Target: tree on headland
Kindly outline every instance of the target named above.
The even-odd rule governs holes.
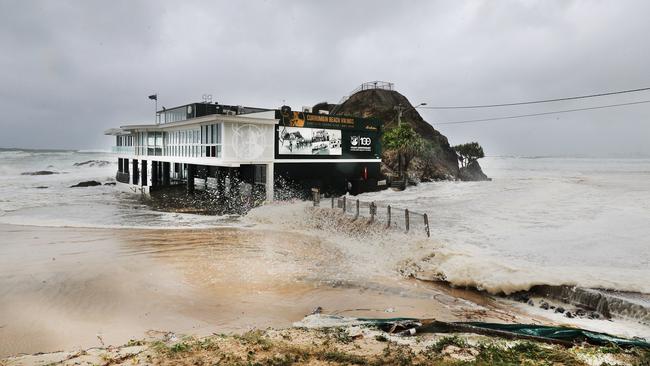
[[[454,146],[453,147],[457,154],[462,167],[464,167],[468,165],[472,162],[484,157],[484,152],[482,147],[476,142],[467,143]]]
[[[396,152],[398,159],[399,175],[401,179],[406,171],[407,173],[411,161],[421,152],[424,147],[424,142],[421,136],[408,124],[403,122],[402,124],[396,127],[386,130],[383,136],[383,145],[386,150],[392,150]]]

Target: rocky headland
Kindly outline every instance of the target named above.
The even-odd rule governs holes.
[[[465,168],[459,168],[458,156],[450,144],[447,138],[426,121],[422,117],[406,97],[395,90],[379,89],[369,89],[356,92],[340,104],[319,103],[313,106],[312,111],[325,110],[333,114],[337,114],[361,117],[374,117],[384,121],[384,129],[391,129],[398,125],[396,106],[403,106],[402,122],[410,125],[416,133],[425,140],[426,148],[414,158],[407,172],[409,179],[416,181],[449,180],[479,181],[488,180],[477,161]],[[382,172],[389,178],[398,177],[398,169],[397,154],[393,151],[385,150],[382,157]]]

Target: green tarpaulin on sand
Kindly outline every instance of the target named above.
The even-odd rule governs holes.
[[[577,328],[550,326],[523,324],[501,324],[493,323],[465,322],[464,324],[486,329],[500,330],[518,334],[528,335],[550,339],[563,340],[573,342],[586,340],[589,344],[604,345],[615,344],[622,347],[629,347],[633,346],[646,348],[650,348],[650,343],[637,339],[629,339],[618,337],[603,333],[589,331]]]
[[[400,318],[379,319],[367,318],[357,319],[364,323],[377,326],[386,331],[393,332],[414,329],[418,332],[467,332],[488,335],[503,336],[509,338],[518,338],[535,340],[568,345],[573,343],[584,342],[596,345],[616,345],[620,347],[638,347],[650,349],[650,343],[641,339],[631,339],[614,336],[604,333],[594,332],[577,328],[526,324],[508,324],[473,322],[443,322],[432,319]]]

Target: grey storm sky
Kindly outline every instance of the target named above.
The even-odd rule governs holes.
[[[455,105],[511,102],[569,96],[650,86],[650,1],[634,1],[317,1],[0,1],[0,147],[105,149],[113,142],[101,133],[108,127],[153,120],[154,105],[146,96],[158,92],[160,106],[170,107],[200,100],[203,93],[222,103],[277,108],[285,102],[295,108],[323,101],[335,102],[364,81],[389,80],[414,104]],[[549,116],[459,125],[435,125],[441,122],[577,108],[650,99],[650,91],[612,97],[511,108],[451,111],[422,110],[421,115],[456,144],[477,139],[489,155],[539,155],[650,156],[650,104]]]

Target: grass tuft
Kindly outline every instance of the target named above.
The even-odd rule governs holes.
[[[427,347],[427,351],[435,353],[440,353],[448,346],[455,346],[462,349],[467,348],[468,346],[467,342],[463,339],[457,336],[448,336],[442,338],[432,345]]]

